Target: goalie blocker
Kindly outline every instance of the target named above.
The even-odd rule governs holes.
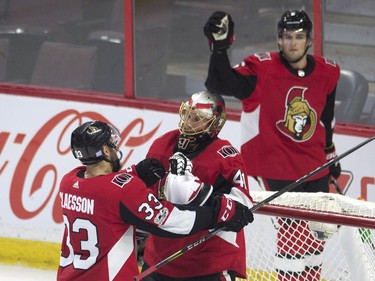
[[[212,186],[203,182],[197,177],[192,174],[193,165],[190,159],[180,152],[176,152],[173,156],[169,158],[170,169],[164,186],[161,188],[159,196],[160,196],[175,204],[180,204],[194,206],[203,206],[210,196],[213,190]]]
[[[185,171],[185,175],[176,175],[171,173],[167,176],[166,183],[163,190],[165,198],[169,201],[175,204],[185,204],[193,206],[203,206],[210,196],[212,194],[213,188],[211,185],[203,183],[198,177],[196,177],[190,173],[186,172]]]

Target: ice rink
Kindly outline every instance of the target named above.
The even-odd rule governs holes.
[[[3,281],[56,281],[56,271],[48,270],[44,270],[26,267],[11,265],[0,264],[0,280]]]

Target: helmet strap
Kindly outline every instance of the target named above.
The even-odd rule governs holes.
[[[122,165],[121,164],[120,160],[121,160],[123,155],[121,151],[117,151],[120,155],[121,156],[114,160],[111,160],[105,157],[104,158],[103,160],[111,164],[112,166],[113,173],[114,172],[118,172],[121,168]]]

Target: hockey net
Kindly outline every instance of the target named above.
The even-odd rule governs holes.
[[[287,192],[256,211],[254,222],[248,226],[246,231],[248,280],[264,281],[275,280],[296,280],[353,281],[359,280],[364,281],[375,280],[375,203],[357,200],[343,195],[327,193],[309,193]],[[256,204],[273,194],[273,192],[253,191],[251,194]]]

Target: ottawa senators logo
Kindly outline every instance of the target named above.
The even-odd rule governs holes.
[[[263,53],[259,53],[255,54],[255,58],[256,57],[260,60],[258,61],[271,60],[271,56],[269,52],[265,52]]]
[[[285,107],[286,107],[284,120],[278,121],[276,125],[279,131],[293,140],[301,142],[309,139],[312,135],[315,130],[317,123],[317,115],[315,111],[311,108],[309,104],[304,98],[304,94],[307,88],[299,87],[292,87],[287,96]]]
[[[126,184],[130,182],[133,177],[132,175],[124,173],[120,173],[122,174],[116,174],[112,180],[111,182],[116,185],[120,187],[121,188],[123,188]]]
[[[232,146],[231,146],[225,145],[227,146],[223,146],[220,150],[216,151],[224,158],[230,157],[234,157],[239,154],[239,151],[235,148]]]

